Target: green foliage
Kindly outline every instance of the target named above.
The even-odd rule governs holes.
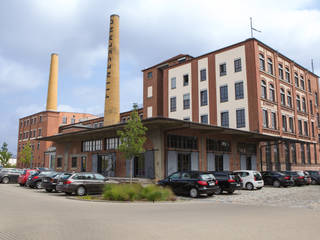
[[[122,201],[148,200],[149,201],[160,201],[175,200],[175,196],[170,189],[165,188],[155,185],[149,185],[144,187],[140,184],[106,184],[103,194],[103,199],[107,200]]]
[[[131,159],[134,157],[138,156],[143,152],[145,151],[143,147],[144,144],[146,140],[145,133],[147,129],[148,128],[144,127],[138,114],[138,109],[137,104],[134,104],[134,109],[131,113],[130,118],[128,121],[126,126],[125,126],[123,131],[118,131],[117,133],[120,137],[121,143],[119,146],[119,150],[123,153],[126,158],[127,159]]]
[[[30,142],[29,140],[22,150],[20,156],[20,161],[25,164],[29,165],[31,161],[32,155],[32,151]]]
[[[8,150],[8,145],[5,141],[2,145],[0,153],[0,165],[1,165],[5,167],[9,167],[10,163],[9,165],[9,160],[12,156],[12,152],[11,154]]]
[[[80,199],[87,200],[93,200],[93,197],[90,195],[86,195],[84,196],[79,196]]]

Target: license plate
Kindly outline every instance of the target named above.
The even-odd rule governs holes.
[[[209,186],[214,186],[215,184],[216,183],[213,182],[209,183]]]
[[[236,186],[240,186],[240,184],[236,184]]]
[[[43,180],[44,182],[48,182],[48,180]]]
[[[64,183],[60,182],[59,181],[58,185],[62,185]]]

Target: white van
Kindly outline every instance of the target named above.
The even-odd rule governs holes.
[[[235,171],[232,171],[241,178],[243,184],[242,187],[248,190],[261,189],[264,185],[264,181],[263,181],[261,173],[257,171],[253,170],[239,170]]]

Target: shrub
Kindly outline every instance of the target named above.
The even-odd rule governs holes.
[[[104,200],[126,201],[145,200],[152,201],[156,201],[175,200],[174,195],[170,189],[161,187],[156,185],[149,185],[144,187],[140,184],[107,184],[104,189],[103,196]]]

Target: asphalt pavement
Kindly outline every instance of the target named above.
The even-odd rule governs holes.
[[[142,202],[132,203],[90,202],[71,199],[60,193],[47,193],[42,190],[26,189],[13,184],[8,185],[0,184],[0,239],[15,239],[32,240],[43,239],[47,240],[56,239],[68,240],[73,239],[109,239],[119,239],[123,240],[130,239],[148,240],[159,239],[181,239],[185,240],[192,239],[233,239],[237,240],[246,239],[273,240],[292,239],[318,239],[320,235],[319,225],[320,219],[320,211],[316,209],[262,206],[252,205],[227,204],[211,201],[183,201],[164,203],[156,203]]]

